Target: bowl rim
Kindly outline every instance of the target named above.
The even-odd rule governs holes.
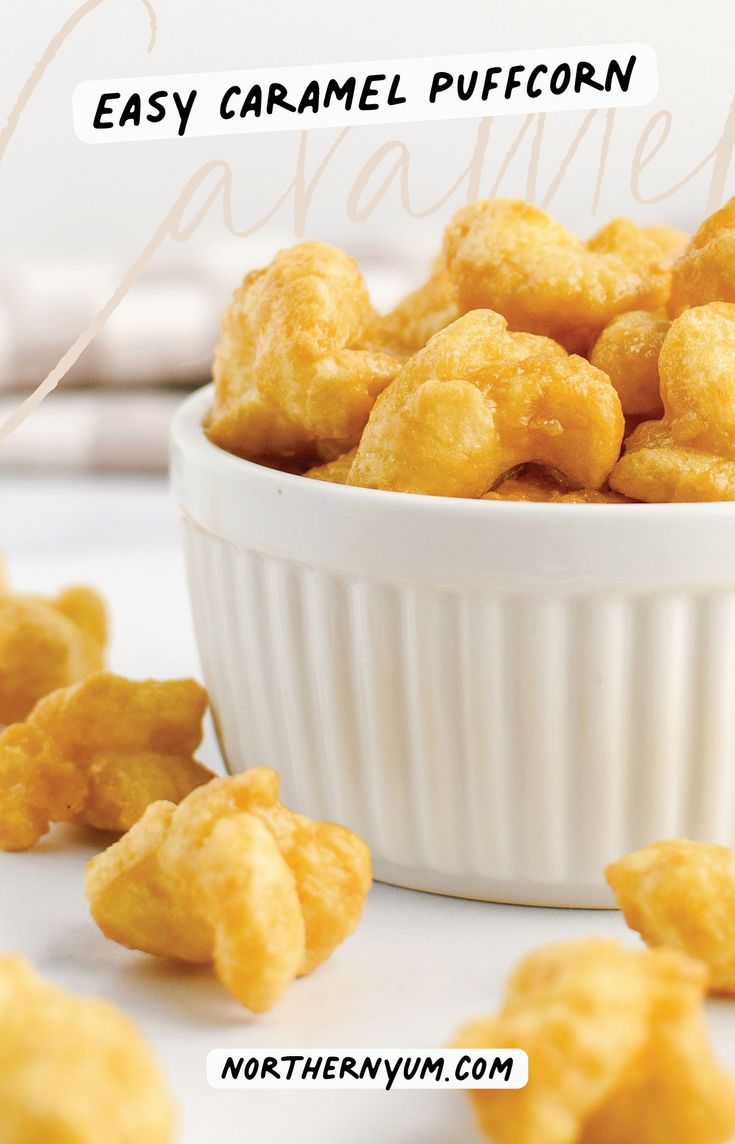
[[[196,465],[200,471],[250,485],[255,481],[274,486],[284,486],[316,501],[334,499],[335,503],[346,500],[355,505],[373,509],[382,504],[388,512],[403,510],[409,503],[412,511],[438,515],[477,514],[492,517],[518,514],[527,521],[533,517],[582,517],[589,519],[615,508],[614,521],[643,514],[650,519],[672,518],[683,524],[687,519],[709,516],[729,518],[735,516],[735,501],[665,502],[635,502],[628,504],[520,501],[488,501],[484,499],[399,492],[310,479],[303,476],[245,459],[218,446],[208,438],[202,423],[215,391],[211,382],[190,393],[180,404],[172,420],[170,435],[173,467],[178,452]]]

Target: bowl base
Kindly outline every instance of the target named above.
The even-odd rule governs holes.
[[[374,877],[376,881],[412,890],[466,899],[524,906],[615,910],[613,895],[607,884],[556,884],[525,881],[493,880],[478,874],[453,875],[426,868],[421,869],[399,865],[374,857]]]

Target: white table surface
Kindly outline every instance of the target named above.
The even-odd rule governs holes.
[[[464,1020],[494,1009],[505,977],[523,952],[547,941],[591,934],[610,935],[637,944],[616,913],[537,909],[468,902],[375,885],[360,929],[317,973],[296,983],[272,1012],[252,1018],[235,1003],[208,971],[171,966],[107,942],[90,919],[82,889],[83,864],[96,852],[102,836],[65,826],[55,828],[32,853],[0,856],[0,950],[22,952],[49,978],[79,993],[103,995],[126,1009],[145,1031],[161,1058],[182,1110],[182,1144],[286,1144],[477,1144],[465,1094],[451,1091],[277,1092],[223,1092],[206,1087],[205,1058],[211,1048],[380,1047],[440,1048]],[[163,480],[104,478],[28,480],[4,475],[0,481],[0,547],[7,555],[13,584],[25,590],[53,591],[67,582],[87,582],[101,589],[109,601],[113,623],[111,668],[136,677],[199,674],[174,509]],[[735,1069],[735,1001],[708,1003],[712,1034],[721,1057]],[[221,770],[215,742],[209,733],[200,756],[211,766]]]

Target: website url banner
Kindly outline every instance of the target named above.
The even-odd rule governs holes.
[[[207,1079],[210,1087],[230,1089],[412,1089],[454,1088],[459,1089],[517,1089],[525,1087],[528,1081],[528,1058],[524,1051],[516,1049],[400,1049],[321,1049],[307,1048],[278,1052],[271,1049],[214,1049],[207,1056]]]

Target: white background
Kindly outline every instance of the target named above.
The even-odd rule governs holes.
[[[212,157],[228,160],[235,174],[237,225],[251,225],[270,209],[293,175],[298,139],[292,134],[90,148],[73,137],[70,108],[72,88],[83,79],[210,70],[638,40],[652,45],[660,58],[660,96],[652,107],[619,112],[605,186],[595,215],[591,203],[598,165],[602,123],[590,131],[551,206],[566,222],[587,233],[612,213],[624,211],[651,222],[661,217],[691,227],[703,213],[710,171],[704,171],[673,197],[648,206],[631,198],[630,161],[642,128],[658,107],[673,111],[671,136],[643,176],[646,194],[660,193],[685,175],[718,139],[735,87],[731,56],[735,25],[735,6],[725,0],[701,0],[696,4],[658,0],[618,0],[614,3],[483,0],[373,0],[369,5],[355,0],[276,0],[270,3],[235,0],[150,0],[158,15],[157,42],[148,55],[149,22],[142,0],[105,0],[78,25],[58,54],[29,103],[0,167],[0,249],[3,253],[76,254],[116,249],[134,257],[193,171]],[[395,182],[367,223],[349,222],[344,206],[358,171],[381,144],[400,138],[411,150],[411,193],[416,211],[428,208],[445,192],[469,160],[477,127],[475,120],[446,123],[353,128],[316,189],[306,227],[309,235],[342,241],[357,253],[397,233],[404,242],[425,244],[427,262],[443,221],[463,200],[456,193],[437,214],[423,220],[407,218]],[[52,35],[78,5],[78,0],[5,0],[0,8],[0,112],[9,110],[26,77]],[[544,192],[583,116],[572,111],[547,120],[540,166],[540,192]],[[483,190],[492,183],[522,121],[515,117],[494,124]],[[532,140],[529,131],[508,169],[501,192],[524,195]],[[324,155],[337,133],[313,132],[309,144],[311,170]],[[276,213],[269,229],[287,233],[294,229],[291,204]],[[224,235],[220,212],[214,209],[200,232],[203,237]],[[241,240],[245,264],[248,240]]]

